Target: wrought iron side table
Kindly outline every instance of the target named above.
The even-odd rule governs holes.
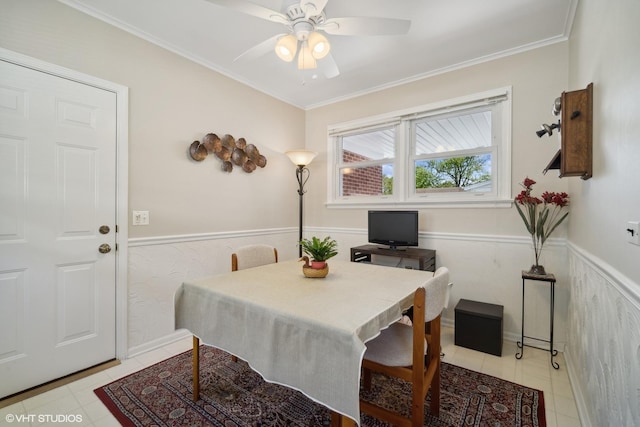
[[[516,359],[521,359],[523,357],[524,347],[527,346],[546,350],[550,352],[550,360],[552,367],[559,370],[559,364],[553,360],[558,352],[554,348],[553,336],[554,334],[554,309],[555,287],[556,280],[554,274],[547,274],[543,275],[531,274],[525,271],[522,271],[522,314],[521,341],[517,342],[517,346],[522,350],[515,354]],[[550,335],[548,340],[524,335],[524,327],[525,291],[525,281],[527,280],[547,282],[550,284]],[[549,343],[549,350],[524,343],[525,338],[537,341]]]

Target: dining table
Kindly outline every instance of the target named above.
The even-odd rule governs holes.
[[[359,401],[361,366],[367,343],[391,324],[401,319],[403,311],[411,307],[416,289],[424,285],[434,273],[430,272],[333,259],[329,263],[329,274],[324,278],[307,278],[303,273],[301,262],[290,260],[183,282],[175,292],[175,329],[188,329],[193,335],[193,399],[199,399],[199,343],[221,349],[245,361],[267,381],[292,387],[331,410],[333,425],[360,425]]]

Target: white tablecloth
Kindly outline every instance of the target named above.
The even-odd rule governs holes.
[[[413,292],[433,275],[428,272],[362,264],[331,259],[329,276],[322,279],[305,278],[302,273],[302,262],[287,261],[183,283],[175,294],[175,329],[186,328],[205,343],[227,351],[246,361],[268,381],[283,384],[299,390],[324,405],[359,422],[359,386],[361,361],[365,350],[365,342],[378,335],[379,331],[401,318],[401,312],[412,304]]]

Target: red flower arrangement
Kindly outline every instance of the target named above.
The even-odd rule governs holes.
[[[527,177],[522,184],[524,188],[514,199],[516,207],[524,223],[527,230],[531,236],[535,254],[535,263],[529,273],[540,274],[545,275],[544,267],[539,265],[539,259],[544,243],[551,234],[558,226],[568,216],[569,212],[563,212],[563,209],[569,205],[569,196],[566,192],[558,193],[545,191],[539,198],[532,195],[532,186],[537,182]]]

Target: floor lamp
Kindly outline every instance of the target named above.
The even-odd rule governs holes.
[[[297,167],[296,172],[296,176],[299,186],[298,190],[299,200],[299,235],[298,239],[299,255],[301,258],[302,254],[302,248],[299,243],[302,239],[303,225],[303,196],[305,192],[304,186],[309,178],[310,173],[307,167],[318,153],[305,150],[293,150],[284,152]]]

